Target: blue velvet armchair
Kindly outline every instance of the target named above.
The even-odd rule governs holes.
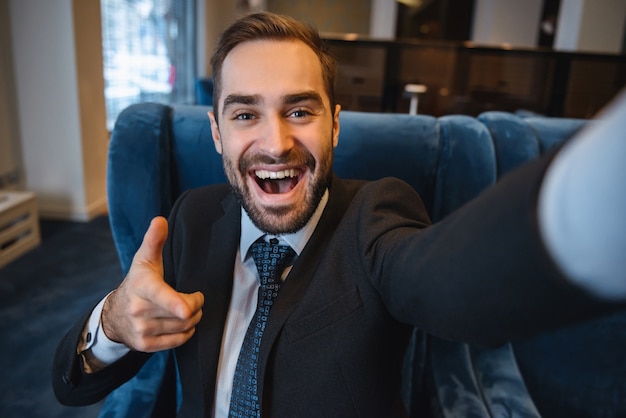
[[[436,339],[416,329],[407,352],[404,369],[404,397],[411,416],[455,417],[624,416],[626,412],[626,350],[626,317],[619,315],[495,349],[487,349]],[[340,116],[341,132],[334,162],[334,170],[340,177],[371,179],[392,176],[403,179],[419,192],[434,222],[440,220],[497,181],[502,174],[558,145],[574,134],[586,121],[540,117],[524,118],[505,112],[486,112],[477,117],[454,115],[437,118],[423,115],[378,114],[343,111]],[[152,216],[168,214],[176,198],[187,189],[206,184],[225,182],[220,156],[214,150],[205,106],[173,106],[146,103],[130,106],[120,116],[112,133],[108,166],[108,192],[111,226],[122,266],[126,272]],[[169,352],[154,355],[137,376],[110,395],[101,413],[103,417],[134,416],[174,416],[179,395],[175,365]],[[601,349],[613,353],[603,362],[595,357]]]

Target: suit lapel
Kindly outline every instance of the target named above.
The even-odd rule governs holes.
[[[293,267],[281,288],[279,295],[273,305],[260,347],[257,372],[258,390],[259,395],[263,393],[264,377],[270,352],[285,322],[304,295],[311,281],[334,230],[340,221],[350,201],[344,185],[340,179],[334,175],[328,203],[315,230]]]
[[[232,291],[234,261],[239,243],[240,231],[240,208],[230,194],[222,203],[224,210],[224,216],[220,218],[214,223],[211,231],[206,266],[206,277],[202,286],[202,290],[205,297],[205,314],[197,330],[200,369],[205,393],[205,399],[211,400],[206,405],[212,405],[215,391],[216,377],[222,338]]]

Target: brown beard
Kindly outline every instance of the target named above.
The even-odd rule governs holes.
[[[224,158],[223,165],[233,193],[239,203],[244,209],[252,221],[258,228],[266,233],[276,235],[296,232],[305,226],[312,216],[330,183],[333,155],[332,148],[318,166],[313,156],[308,151],[296,146],[289,154],[279,160],[266,155],[243,155],[237,171],[240,177],[237,177],[234,165],[231,160]],[[284,164],[304,166],[308,168],[309,173],[315,173],[315,177],[311,181],[305,195],[305,200],[297,208],[294,205],[267,209],[258,207],[253,200],[245,180],[249,172],[249,167],[257,163],[268,164]],[[241,185],[239,179],[244,179]]]

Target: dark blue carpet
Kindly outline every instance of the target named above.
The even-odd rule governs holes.
[[[64,407],[55,400],[50,381],[51,363],[58,341],[79,315],[89,309],[121,280],[121,271],[113,242],[107,217],[100,217],[88,223],[53,221],[41,221],[42,244],[0,270],[0,417],[6,418],[41,417],[86,418],[97,417],[101,404],[86,407]]]

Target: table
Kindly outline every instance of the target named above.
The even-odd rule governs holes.
[[[41,240],[40,235],[38,212],[36,197],[35,193],[24,191],[0,191],[0,269],[28,251],[39,245]]]

